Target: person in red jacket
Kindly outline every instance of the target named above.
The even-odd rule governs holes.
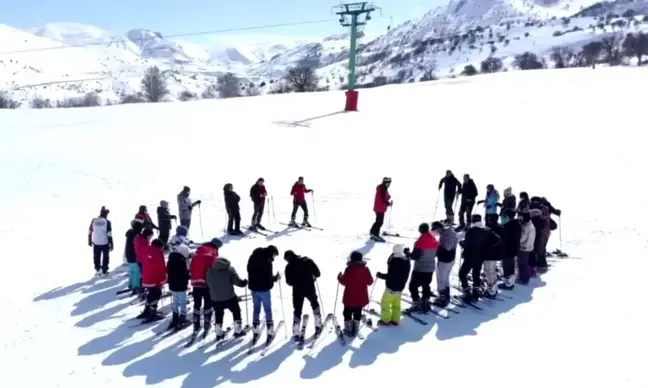
[[[143,264],[148,255],[150,247],[150,243],[153,238],[153,231],[150,229],[144,229],[140,234],[134,237],[134,246],[136,257],[136,261],[138,265],[139,269],[139,282],[140,286],[137,290],[137,293],[140,299],[144,299],[145,294],[144,289],[142,285]]]
[[[164,253],[163,249],[165,245],[163,241],[156,238],[148,249],[148,254],[142,260],[143,265],[142,282],[143,287],[147,290],[146,304],[144,309],[138,318],[143,318],[145,322],[150,322],[161,319],[165,316],[158,313],[157,308],[162,292],[162,286],[167,282],[167,274]]]
[[[206,280],[208,271],[215,263],[219,255],[219,249],[223,244],[221,240],[215,238],[199,247],[191,261],[190,270],[191,283],[193,288],[193,297],[194,301],[193,312],[193,336],[197,336],[201,326],[201,309],[203,309],[204,325],[204,335],[206,336],[211,327],[211,322],[213,311],[212,302]]]
[[[375,221],[370,230],[370,238],[375,241],[380,242],[386,242],[380,235],[380,230],[384,221],[384,216],[389,206],[392,205],[391,197],[388,191],[391,184],[391,178],[385,177],[380,185],[377,185],[374,202],[374,210],[376,217]]]
[[[343,295],[343,301],[344,330],[346,335],[352,337],[356,336],[362,316],[362,309],[369,304],[369,296],[368,287],[373,284],[374,280],[369,269],[367,268],[366,263],[363,259],[362,253],[355,251],[351,253],[350,258],[344,273],[338,273],[338,282],[345,287]]]
[[[313,189],[309,189],[305,186],[303,177],[299,177],[297,182],[293,185],[290,193],[293,197],[293,208],[291,216],[291,220],[289,225],[295,227],[299,227],[295,221],[296,215],[299,208],[302,209],[304,214],[303,219],[302,226],[307,227],[311,226],[308,221],[309,214],[307,205],[305,197],[306,193],[312,193]]]
[[[144,224],[144,228],[147,229],[159,229],[152,221],[152,220],[145,205],[141,205],[138,212],[135,216],[135,219],[139,220]]]

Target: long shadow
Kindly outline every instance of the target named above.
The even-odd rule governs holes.
[[[109,279],[92,288],[93,293],[81,299],[74,304],[74,308],[71,313],[71,316],[76,316],[85,314],[101,308],[111,302],[115,301],[117,291],[124,289],[128,279],[122,276]]]
[[[321,376],[325,372],[332,369],[342,363],[345,353],[353,349],[348,345],[342,346],[335,337],[333,341],[326,346],[318,353],[314,356],[307,353],[303,357],[306,362],[306,364],[299,374],[302,379],[315,379]]]
[[[87,328],[104,321],[111,319],[124,317],[124,315],[115,315],[120,311],[132,305],[130,301],[125,302],[106,309],[101,310],[95,313],[89,315],[78,321],[74,326],[82,328]]]
[[[291,227],[287,227],[282,230],[274,233],[269,234],[266,238],[267,241],[271,241],[281,237],[289,236],[298,231],[308,232],[304,228],[304,230],[297,228]]]
[[[353,250],[359,252],[364,256],[365,256],[372,250],[376,243],[374,240],[368,239],[363,246],[360,247]]]
[[[111,287],[114,281],[121,278],[121,274],[125,271],[122,267],[119,267],[113,271],[110,278],[97,278],[95,277],[88,280],[63,287],[57,287],[40,295],[36,296],[32,302],[36,302],[55,299],[67,296],[79,292],[81,292],[85,294],[99,291],[107,287]]]
[[[331,113],[321,115],[294,121],[284,120],[286,121],[276,121],[271,123],[276,124],[290,126],[295,127],[299,126],[308,128],[310,123],[311,122],[316,120],[333,116],[348,113],[343,110],[342,111],[338,111]]]

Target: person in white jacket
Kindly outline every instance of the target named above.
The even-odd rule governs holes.
[[[530,213],[524,212],[519,214],[520,219],[522,224],[522,228],[520,242],[520,251],[517,256],[518,270],[518,278],[517,282],[524,285],[528,284],[530,278],[531,272],[529,261],[530,256],[533,252],[536,234],[535,228],[531,220]]]

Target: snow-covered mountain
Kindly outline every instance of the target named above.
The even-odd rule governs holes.
[[[107,101],[139,89],[139,82],[145,69],[153,65],[161,67],[170,81],[173,96],[183,92],[198,94],[215,84],[217,75],[229,71],[259,87],[262,94],[272,90],[288,68],[304,60],[317,67],[321,88],[336,89],[346,84],[349,49],[348,31],[343,30],[327,37],[288,44],[257,44],[204,45],[166,37],[163,33],[141,28],[129,30],[122,36],[80,23],[53,23],[23,31],[4,26],[0,26],[0,86],[24,102],[36,95],[46,95],[52,98],[90,92],[99,92]],[[455,77],[467,65],[478,65],[489,56],[496,56],[504,61],[505,69],[510,70],[514,56],[530,50],[548,61],[552,46],[565,45],[578,49],[587,42],[600,39],[607,35],[643,30],[648,24],[639,16],[628,22],[626,13],[630,10],[639,15],[648,12],[648,0],[620,0],[613,2],[597,3],[593,0],[451,0],[448,4],[430,11],[420,18],[395,26],[383,35],[360,38],[357,80],[359,84],[374,84],[377,78],[411,82],[419,80],[433,68],[437,77]],[[602,23],[596,18],[615,11],[623,12],[625,22]]]

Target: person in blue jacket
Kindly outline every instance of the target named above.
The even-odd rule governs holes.
[[[492,184],[488,184],[486,191],[486,197],[484,200],[480,200],[477,204],[484,204],[485,210],[485,219],[493,218],[498,219],[498,211],[497,209],[499,205],[500,195],[499,193]]]

